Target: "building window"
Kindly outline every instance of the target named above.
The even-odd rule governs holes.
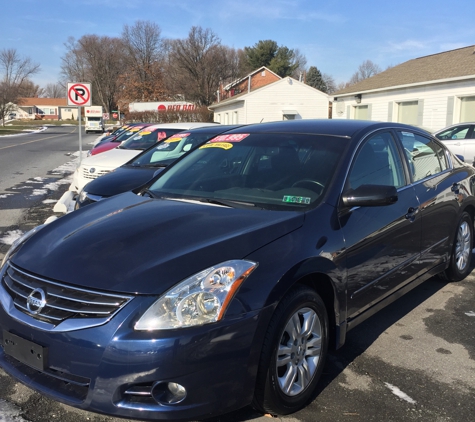
[[[369,120],[369,110],[368,105],[363,105],[361,106],[355,106],[355,114],[354,112],[355,119],[362,120]]]
[[[469,97],[461,98],[460,119],[460,122],[466,122],[475,121],[475,96],[471,97]]]
[[[266,74],[265,71],[262,71],[261,74],[262,77],[265,77]]]
[[[412,125],[418,125],[418,101],[410,101],[408,102],[402,102],[398,104],[398,122],[407,124]]]

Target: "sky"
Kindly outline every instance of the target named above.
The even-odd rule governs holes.
[[[132,25],[138,20],[153,21],[161,28],[161,37],[175,39],[186,38],[191,27],[198,26],[211,29],[221,40],[222,44],[236,49],[254,45],[261,40],[275,40],[278,45],[298,50],[307,58],[307,66],[316,66],[320,71],[333,77],[336,83],[347,82],[363,61],[371,60],[383,70],[411,59],[475,44],[475,0],[448,1],[444,0],[325,0],[116,0],[52,0],[45,2],[34,0],[5,1],[0,6],[0,50],[14,48],[23,57],[28,57],[41,65],[41,71],[31,79],[41,87],[58,81],[60,76],[61,58],[65,55],[68,36],[77,39],[90,33],[101,36],[119,37],[125,24]]]

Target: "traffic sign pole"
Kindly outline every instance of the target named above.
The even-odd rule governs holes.
[[[78,113],[79,133],[79,157],[78,168],[81,164],[82,158],[82,125],[81,121],[82,107],[80,106],[78,106]]]
[[[68,106],[77,107],[78,109],[79,138],[79,161],[78,168],[81,164],[82,158],[82,121],[81,123],[82,106],[91,106],[92,101],[91,96],[91,83],[68,83],[67,92]]]

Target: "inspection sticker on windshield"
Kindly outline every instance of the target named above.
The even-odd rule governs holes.
[[[182,139],[187,137],[191,134],[189,133],[178,133],[180,134],[172,135],[169,139],[168,138],[166,142],[178,142],[182,140]]]
[[[311,200],[311,198],[310,197],[290,196],[284,195],[283,200],[283,202],[287,203],[306,204],[310,204]]]
[[[226,135],[221,135],[217,136],[209,141],[209,143],[228,142],[239,142],[249,136],[249,134],[228,134]]]
[[[208,143],[200,147],[199,148],[199,149],[214,148],[221,148],[227,150],[231,149],[234,146],[230,143],[224,142],[216,142],[212,143]]]

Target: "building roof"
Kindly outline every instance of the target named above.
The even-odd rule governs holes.
[[[336,96],[351,93],[358,93],[367,91],[380,90],[386,88],[415,84],[423,84],[447,79],[475,77],[475,45],[457,49],[418,58],[410,60],[362,81],[338,91],[332,95]]]
[[[35,106],[55,106],[59,107],[63,106],[67,106],[67,98],[43,98],[35,97],[33,98],[21,98],[19,104],[20,107]]]
[[[247,75],[226,85],[223,90],[228,90],[237,85],[243,81],[254,75],[263,71],[268,71],[279,79],[283,79],[281,77],[271,70],[264,66],[261,67],[253,71]]]

